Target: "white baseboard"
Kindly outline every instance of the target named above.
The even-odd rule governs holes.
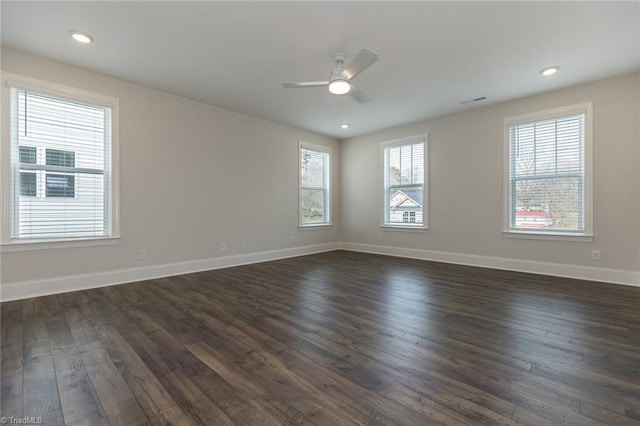
[[[640,286],[640,274],[636,271],[600,268],[545,262],[475,255],[387,246],[342,242],[339,247],[344,250],[426,260],[448,263],[480,267],[515,271],[602,282],[635,286]]]
[[[0,286],[0,301],[8,301],[61,293],[140,281],[157,278],[197,272],[275,260],[330,251],[339,249],[339,243],[320,244],[222,257],[175,263],[86,274],[12,283]]]
[[[543,262],[425,250],[345,242],[338,242],[259,252],[191,261],[103,272],[91,274],[77,275],[11,283],[0,286],[0,301],[8,301],[88,289],[177,275],[275,260],[331,251],[341,249],[351,251],[394,256],[481,267],[539,274],[635,286],[640,286],[640,274],[635,271],[599,268]]]

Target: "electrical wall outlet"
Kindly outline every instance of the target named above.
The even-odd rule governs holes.
[[[592,260],[597,261],[601,260],[600,250],[596,249],[595,249],[593,250],[592,251],[592,257],[591,255]]]
[[[147,249],[139,249],[138,258],[138,260],[145,260],[147,255],[146,250]]]
[[[227,244],[228,243],[224,242],[220,244],[220,250],[222,251],[226,251],[227,249]]]

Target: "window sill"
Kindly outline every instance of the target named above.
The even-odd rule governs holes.
[[[427,232],[428,230],[429,229],[425,226],[421,225],[396,225],[384,224],[379,227],[383,230],[389,230],[400,231],[411,232],[415,231],[420,232]]]
[[[89,239],[85,238],[71,239],[58,241],[54,240],[26,240],[18,241],[2,244],[1,249],[2,253],[28,251],[45,250],[71,248],[81,247],[102,246],[119,244],[120,237],[105,237],[103,238],[93,238]]]
[[[322,223],[320,224],[310,224],[300,225],[298,226],[299,230],[307,230],[320,229],[324,229],[331,228],[333,224],[329,223]]]
[[[590,243],[593,239],[593,235],[560,233],[538,233],[530,232],[508,231],[503,231],[503,235],[507,238],[541,240],[554,241],[583,242]]]

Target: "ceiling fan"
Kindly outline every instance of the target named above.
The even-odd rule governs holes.
[[[358,74],[375,62],[378,58],[377,54],[363,47],[347,67],[344,64],[346,54],[338,52],[333,55],[334,65],[330,79],[326,81],[290,82],[284,82],[282,87],[289,88],[328,86],[330,93],[338,95],[349,94],[358,102],[363,103],[370,101],[371,97],[367,94],[357,89],[351,84],[351,80]]]

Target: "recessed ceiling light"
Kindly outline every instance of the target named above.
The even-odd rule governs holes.
[[[78,30],[70,30],[69,33],[72,38],[79,43],[88,44],[92,43],[94,39],[92,35],[86,32]]]
[[[550,67],[543,68],[540,72],[541,75],[546,76],[550,76],[558,72],[559,70],[559,66],[548,66]]]
[[[339,126],[343,129],[347,129],[351,126],[347,123],[343,123]]]

